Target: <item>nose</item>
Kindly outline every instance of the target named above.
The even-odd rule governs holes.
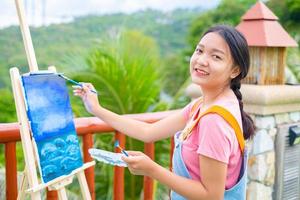
[[[199,65],[206,66],[208,65],[208,60],[207,56],[203,53],[204,54],[197,55],[195,59],[197,64]]]

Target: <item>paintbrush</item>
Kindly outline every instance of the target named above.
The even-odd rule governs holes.
[[[59,76],[72,83],[81,87],[82,89],[83,85],[82,84],[67,77],[61,74],[58,74]],[[96,90],[92,89],[90,91],[98,95],[98,92]]]
[[[114,144],[114,147],[119,148],[123,154],[124,154],[128,157],[129,156],[127,152],[123,149],[121,148],[119,144],[119,140],[116,140]]]

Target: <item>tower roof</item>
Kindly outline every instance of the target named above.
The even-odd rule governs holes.
[[[243,33],[247,41],[249,46],[257,46],[278,47],[294,47],[298,46],[297,42],[290,36],[278,22],[278,18],[265,4],[259,1],[253,6],[243,15],[241,23],[236,27],[239,31]]]
[[[272,20],[278,20],[278,18],[265,4],[260,1],[259,1],[250,9],[242,16],[242,20],[255,20],[259,19]]]

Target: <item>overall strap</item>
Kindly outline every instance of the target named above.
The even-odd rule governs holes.
[[[197,108],[199,108],[199,106],[202,102],[202,99],[203,101],[202,97],[201,97],[197,99],[193,105],[190,112],[189,117],[189,118],[193,118],[191,117],[198,112],[196,112]]]
[[[226,109],[220,106],[218,106],[216,105],[211,107],[204,112],[198,115],[196,119],[191,121],[183,131],[182,134],[182,139],[184,140],[190,135],[192,130],[198,123],[200,119],[204,116],[209,113],[215,113],[221,116],[233,129],[236,135],[237,139],[239,143],[240,148],[243,154],[245,146],[245,142],[242,131],[235,117]]]

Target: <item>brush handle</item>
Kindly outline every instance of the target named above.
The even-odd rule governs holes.
[[[123,149],[121,150],[123,154],[124,154],[128,157],[129,157],[128,153],[124,150]]]
[[[61,74],[60,75],[61,77],[72,83],[81,87],[83,87],[83,85],[82,84],[67,77]],[[90,91],[98,95],[98,92],[96,90],[92,89]]]
[[[120,149],[120,151],[128,157],[129,157],[128,153],[123,149],[119,146],[115,146]]]

